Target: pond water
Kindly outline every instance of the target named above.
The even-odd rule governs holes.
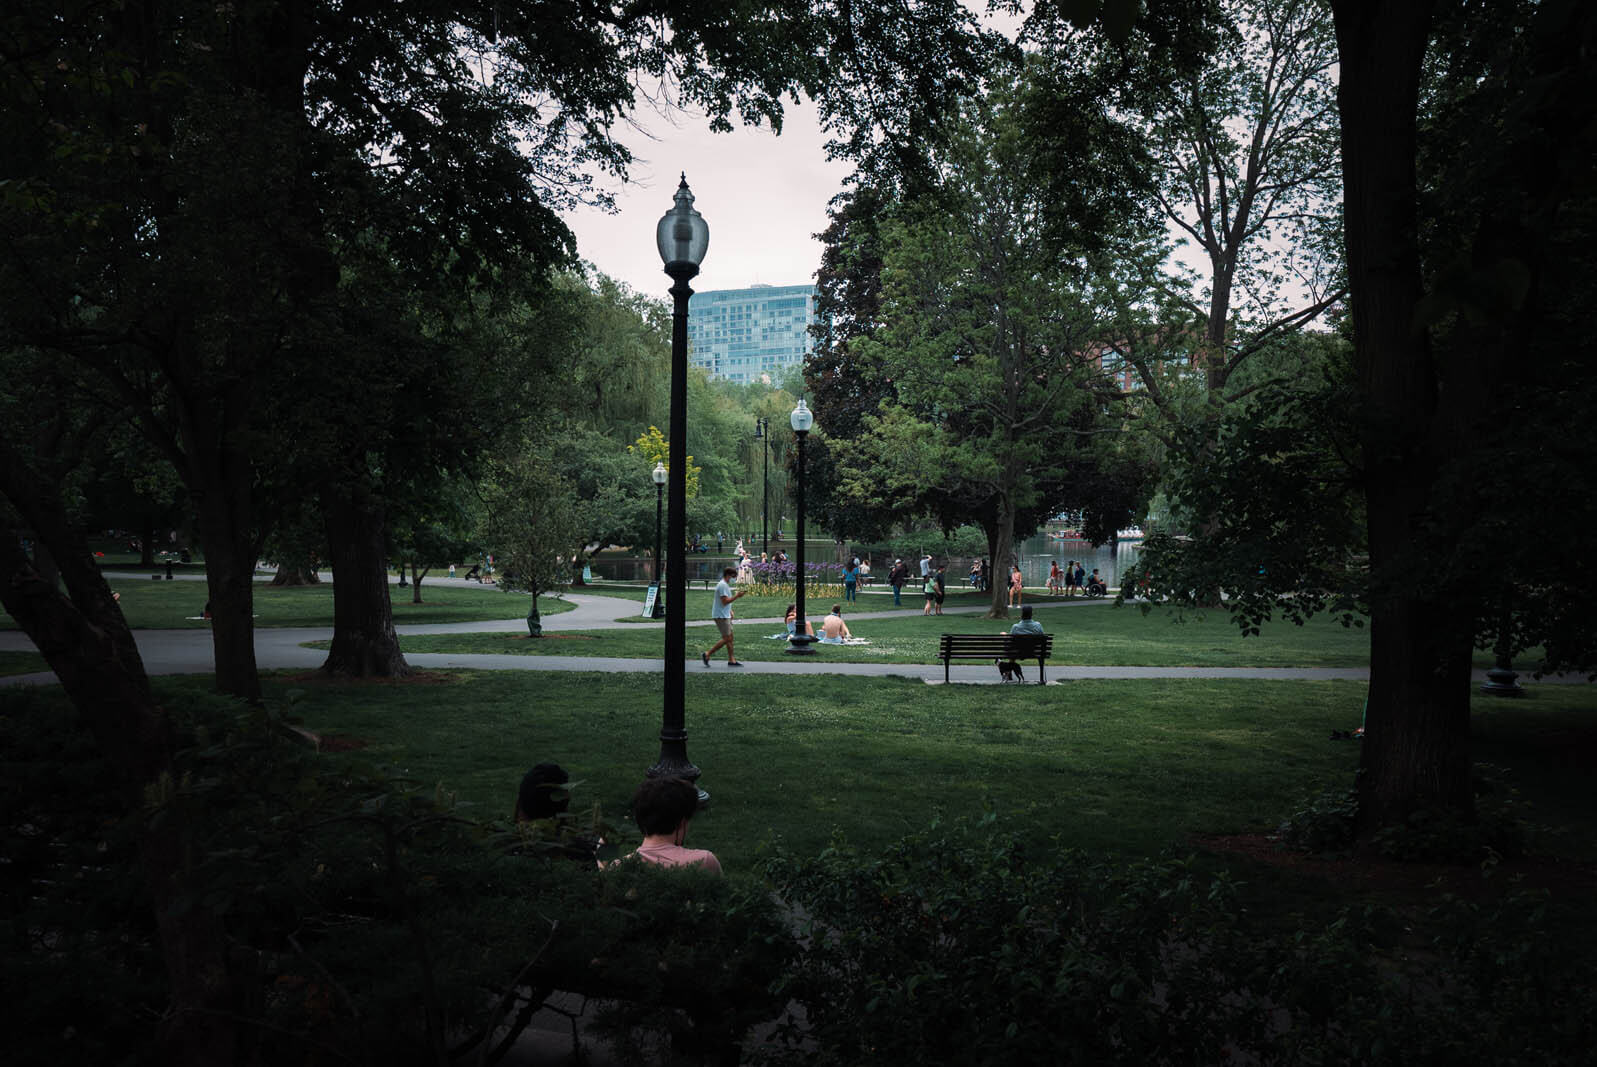
[[[1057,561],[1062,570],[1068,560],[1079,560],[1089,575],[1095,567],[1110,587],[1118,586],[1120,571],[1134,562],[1141,545],[1141,534],[1113,543],[1095,547],[1085,540],[1040,534],[1022,542],[1019,547],[1020,565],[1026,586],[1046,586],[1051,562]]]

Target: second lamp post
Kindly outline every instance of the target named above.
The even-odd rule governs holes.
[[[764,475],[762,485],[762,561],[769,561],[768,527],[769,471],[769,430],[770,420],[766,417],[756,417],[754,439],[762,441],[764,456]]]
[[[805,442],[815,418],[801,396],[790,416],[790,424],[797,441],[797,472],[795,500],[797,516],[796,563],[796,614],[794,631],[789,640],[788,652],[801,655],[813,654],[815,650],[811,646],[816,639],[807,632],[805,613],[805,525],[804,478]]]
[[[663,462],[658,462],[652,472],[652,479],[657,491],[656,528],[654,573],[653,577],[656,593],[653,603],[652,617],[661,618],[666,616],[662,597],[663,590],[662,581],[662,551],[661,520],[663,491],[669,474]]]

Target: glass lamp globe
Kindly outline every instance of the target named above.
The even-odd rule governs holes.
[[[709,238],[707,223],[693,207],[694,197],[686,182],[684,172],[676,194],[674,207],[662,217],[657,227],[657,246],[667,274],[686,273],[690,276],[696,274],[706,252]]]
[[[790,425],[795,433],[806,433],[812,428],[814,420],[813,413],[808,409],[804,400],[800,398],[795,408],[790,415]]]

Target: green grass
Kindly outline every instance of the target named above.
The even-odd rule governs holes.
[[[49,667],[41,654],[29,651],[0,651],[0,676],[10,676],[36,673],[48,671]]]
[[[390,587],[395,625],[465,622],[525,618],[528,602],[524,594],[508,593],[486,586],[480,588],[422,584],[423,605],[411,603],[411,588]],[[153,580],[112,580],[112,589],[121,594],[120,606],[132,629],[209,628],[209,622],[199,617],[208,598],[204,582]],[[255,624],[259,627],[331,627],[333,618],[333,584],[275,588],[259,581],[254,586]],[[539,610],[546,615],[573,610],[570,602],[542,596]],[[0,629],[16,629],[15,621],[0,613]]]
[[[934,815],[992,810],[1042,841],[1056,833],[1064,845],[1132,855],[1188,845],[1190,835],[1269,830],[1303,797],[1352,783],[1358,743],[1328,741],[1329,731],[1357,726],[1366,687],[1351,682],[1083,681],[1055,687],[949,688],[895,679],[816,677],[780,680],[719,674],[688,675],[685,701],[690,753],[713,803],[695,822],[690,843],[713,849],[732,868],[753,865],[764,843],[778,836],[801,855],[815,853],[839,830],[861,845],[878,847],[926,825]],[[277,694],[298,683],[304,695],[295,709],[312,730],[363,741],[365,754],[454,792],[469,813],[507,817],[520,775],[536,761],[558,761],[573,774],[577,806],[596,802],[617,823],[632,790],[657,755],[662,701],[657,678],[636,675],[461,672],[438,684],[312,685],[274,679],[267,687]],[[1476,697],[1476,759],[1511,766],[1515,778],[1536,779],[1533,816],[1557,824],[1588,854],[1597,835],[1597,803],[1586,782],[1597,737],[1597,691],[1585,686],[1547,686],[1514,705]],[[1584,764],[1567,756],[1584,750]]]
[[[1219,614],[1178,622],[1159,610],[1144,616],[1136,607],[1082,606],[1039,608],[1036,616],[1056,638],[1053,663],[1110,666],[1215,666],[1360,667],[1368,665],[1367,630],[1343,627],[1330,619],[1317,619],[1302,627],[1280,622],[1256,637],[1242,637],[1233,624]],[[582,655],[652,659],[662,654],[662,623],[643,628],[560,632],[557,624],[546,629],[570,640],[532,641],[510,634],[419,635],[401,638],[404,651],[468,654]],[[850,621],[852,633],[871,642],[864,646],[820,646],[818,655],[839,662],[934,663],[941,633],[986,633],[1007,630],[1008,622],[969,615],[929,617],[912,615]],[[785,642],[765,638],[783,629],[778,622],[740,622],[735,646],[740,659],[769,660],[786,659]],[[689,650],[707,647],[716,639],[706,625],[688,628]],[[739,613],[752,619],[761,606],[758,599],[747,612],[744,601],[738,602]],[[810,617],[817,625],[830,601]],[[884,605],[861,604],[861,610],[882,609]]]

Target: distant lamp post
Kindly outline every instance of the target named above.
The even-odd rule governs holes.
[[[709,241],[708,226],[693,206],[694,199],[683,174],[672,209],[659,220],[656,237],[664,270],[674,282],[670,292],[674,299],[670,401],[669,408],[667,557],[666,576],[668,581],[664,654],[663,714],[658,761],[647,771],[650,777],[673,776],[696,781],[702,772],[687,757],[684,702],[685,630],[685,540],[687,325],[689,300],[693,291],[687,283],[697,274]],[[700,790],[700,803],[708,801],[708,795]]]
[[[770,421],[768,417],[756,417],[754,439],[763,442],[764,468],[762,487],[762,560],[769,560],[768,528],[769,470],[769,427]]]
[[[653,618],[662,618],[665,614],[663,599],[660,594],[662,548],[661,523],[663,492],[668,476],[666,466],[661,462],[656,465],[651,476],[657,490],[656,528],[654,560],[654,582],[656,593],[652,614]]]
[[[815,654],[812,645],[816,639],[807,632],[805,613],[805,504],[804,498],[805,442],[814,421],[814,417],[801,396],[790,416],[790,424],[797,440],[797,471],[795,500],[797,515],[796,592],[796,614],[794,632],[789,639],[788,652],[799,655]]]

